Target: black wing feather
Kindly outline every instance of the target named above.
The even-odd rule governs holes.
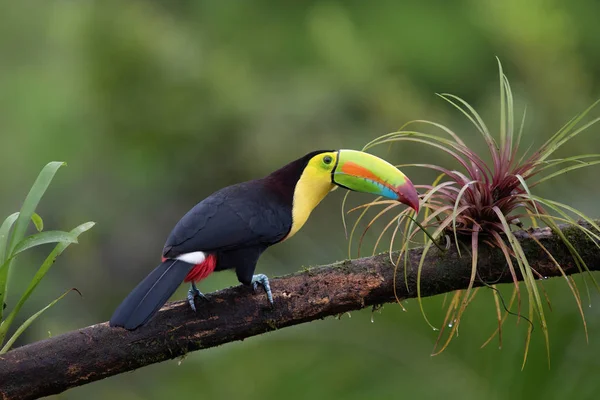
[[[227,187],[211,195],[192,208],[177,224],[168,238],[163,253],[164,257],[174,257],[178,255],[196,251],[225,251],[243,247],[274,244],[282,240],[290,231],[292,224],[292,206],[287,204],[272,191],[267,188],[260,180],[256,180]]]

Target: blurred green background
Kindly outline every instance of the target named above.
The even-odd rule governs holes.
[[[70,295],[30,327],[20,344],[107,320],[122,298],[157,264],[164,240],[177,220],[198,201],[224,185],[261,176],[316,148],[359,148],[373,138],[395,130],[411,119],[424,118],[448,124],[477,149],[484,149],[472,126],[434,93],[447,91],[465,98],[483,114],[491,128],[498,126],[497,55],[502,61],[516,96],[518,113],[529,107],[523,147],[539,144],[600,95],[600,3],[593,0],[570,2],[545,0],[519,1],[309,1],[305,2],[177,1],[50,1],[36,2],[1,0],[0,7],[0,179],[2,216],[17,210],[40,168],[50,160],[68,161],[69,167],[60,171],[39,209],[49,229],[69,229],[89,219],[98,223],[59,259],[39,290],[26,306],[23,319],[69,288],[77,287],[85,297]],[[189,355],[180,363],[174,360],[77,388],[56,397],[62,399],[145,399],[182,398],[241,399],[430,398],[469,399],[596,398],[600,385],[600,296],[592,291],[591,302],[584,298],[590,341],[588,345],[573,297],[561,278],[544,283],[554,306],[548,314],[552,362],[549,370],[540,328],[535,330],[527,366],[521,372],[526,326],[508,318],[501,351],[496,342],[479,349],[496,325],[492,294],[483,290],[464,317],[459,336],[442,355],[430,357],[436,335],[421,317],[416,300],[406,302],[407,313],[391,303],[372,317],[370,310],[290,328]],[[328,197],[297,236],[263,254],[258,270],[274,276],[347,257],[347,245],[340,218],[341,190]],[[599,216],[598,168],[578,171],[537,188],[537,193],[574,205],[594,217]],[[380,153],[394,163],[440,161],[439,153],[413,144]],[[20,260],[12,280],[11,305],[45,255],[41,251]],[[599,152],[597,127],[563,148],[562,154]],[[200,287],[207,292],[238,283],[231,272],[211,275]],[[430,319],[439,325],[443,317],[442,296],[424,301]],[[431,182],[432,174],[405,170],[416,184]],[[174,298],[183,298],[187,288],[182,286]],[[355,204],[369,198],[356,196]]]

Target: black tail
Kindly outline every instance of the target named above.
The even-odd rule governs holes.
[[[167,260],[161,264],[155,269],[142,281],[133,290],[116,309],[109,322],[110,326],[120,326],[132,330],[146,323],[166,302],[169,298],[178,288],[194,265],[178,260]]]

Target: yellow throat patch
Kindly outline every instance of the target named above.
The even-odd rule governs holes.
[[[336,164],[337,152],[331,152],[329,153],[322,153],[315,156],[309,161],[296,185],[293,198],[292,219],[292,227],[286,239],[292,237],[306,222],[312,211],[323,199],[328,193],[337,187],[332,183],[331,176],[331,172]]]

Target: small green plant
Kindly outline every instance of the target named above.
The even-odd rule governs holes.
[[[461,166],[460,171],[433,164],[405,164],[397,167],[418,167],[432,170],[439,174],[431,185],[417,185],[423,192],[421,202],[421,223],[429,232],[420,240],[419,227],[412,218],[418,218],[410,208],[394,213],[399,203],[378,199],[350,210],[363,210],[351,231],[350,244],[360,221],[371,207],[378,205],[385,207],[368,222],[359,242],[359,252],[365,234],[379,218],[392,212],[392,217],[380,233],[373,250],[375,254],[385,233],[392,229],[389,251],[391,258],[396,240],[400,236],[399,256],[392,258],[397,271],[403,264],[405,273],[408,261],[407,250],[416,244],[425,247],[418,267],[417,288],[419,306],[428,324],[437,330],[427,319],[420,296],[420,278],[424,260],[431,246],[444,239],[456,242],[459,255],[471,257],[472,269],[467,289],[456,292],[451,299],[433,354],[441,353],[457,333],[463,313],[477,292],[473,287],[477,274],[479,246],[486,245],[498,248],[503,252],[514,283],[513,295],[503,316],[497,290],[493,290],[498,321],[498,328],[491,338],[498,334],[501,345],[501,332],[502,326],[516,298],[518,320],[521,316],[521,293],[517,272],[522,276],[528,302],[528,320],[538,319],[544,336],[549,360],[549,338],[543,304],[543,287],[541,278],[531,266],[512,229],[523,229],[522,220],[530,221],[533,227],[546,226],[553,230],[568,248],[580,272],[587,271],[592,282],[599,287],[587,266],[572,244],[558,228],[558,223],[569,223],[580,229],[597,243],[600,238],[600,229],[594,221],[571,206],[533,194],[532,189],[542,183],[570,171],[600,163],[600,154],[586,154],[564,158],[550,159],[556,150],[597,122],[600,117],[581,125],[582,120],[599,101],[571,120],[534,152],[520,150],[526,112],[516,128],[511,88],[499,62],[500,77],[500,123],[498,140],[492,134],[478,113],[465,100],[450,94],[438,95],[467,117],[484,139],[492,162],[487,162],[465,144],[455,132],[443,125],[425,120],[411,121],[399,131],[382,136],[367,144],[364,151],[378,145],[402,142],[414,142],[436,148],[450,155]],[[540,242],[536,242],[562,273],[573,295],[582,318],[587,339],[587,330],[579,292],[573,279],[565,274],[561,266]],[[410,129],[414,125],[426,126],[441,133],[432,134]],[[523,367],[526,362],[533,324],[527,333]],[[577,224],[577,218],[585,220],[593,229]],[[445,341],[440,343],[446,327],[450,328]]]
[[[43,168],[29,192],[19,212],[14,213],[7,217],[0,227],[0,306],[0,348],[0,354],[6,353],[17,339],[32,322],[44,312],[55,304],[74,288],[66,292],[26,320],[22,325],[17,328],[10,338],[5,342],[10,327],[24,304],[34,291],[60,254],[72,243],[77,243],[79,235],[93,227],[94,222],[87,222],[78,226],[69,232],[61,231],[43,231],[43,220],[35,211],[41,199],[59,168],[66,164],[61,162],[51,162]],[[4,316],[6,294],[9,287],[9,272],[15,268],[15,262],[19,255],[29,249],[48,243],[56,243],[56,245],[46,258],[37,271],[24,292],[6,317]],[[31,221],[38,232],[26,237],[27,229]]]

